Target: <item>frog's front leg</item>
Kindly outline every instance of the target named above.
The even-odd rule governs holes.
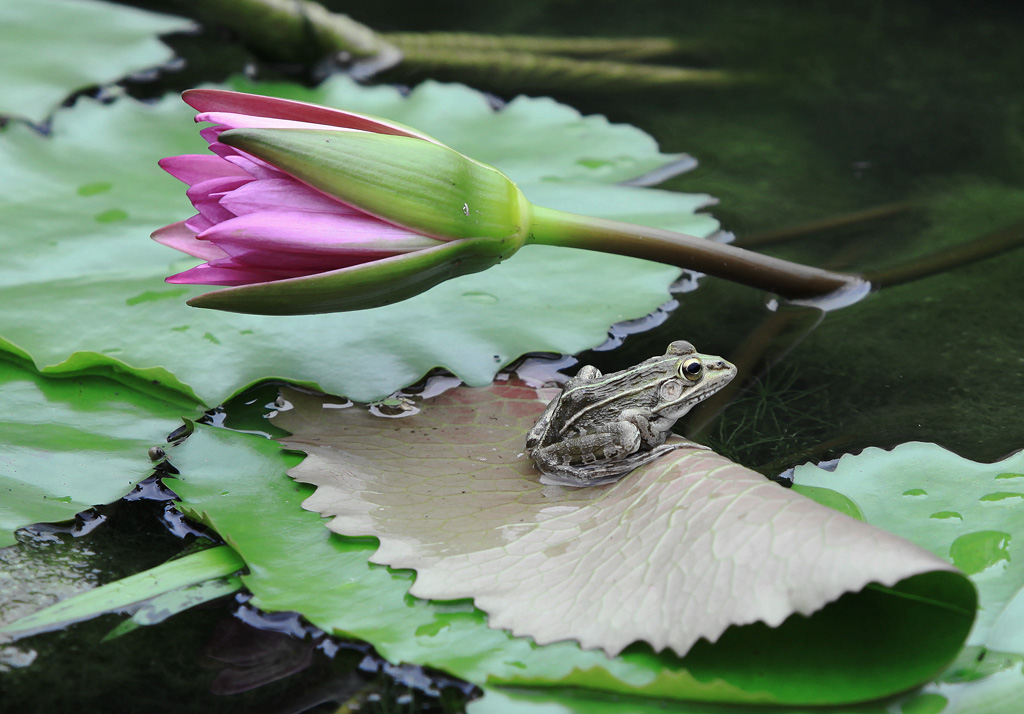
[[[639,436],[643,444],[649,448],[663,443],[666,437],[665,428],[670,428],[671,424],[665,425],[660,424],[658,418],[649,416],[650,413],[637,409],[625,409],[619,416],[621,421],[631,423],[637,428]]]
[[[636,426],[643,444],[648,450],[661,446],[671,433],[671,429],[677,420],[651,415],[644,411],[633,409],[625,409],[620,416],[622,420],[630,422]],[[710,448],[687,439],[686,441],[677,441],[674,448],[689,447],[704,449]]]

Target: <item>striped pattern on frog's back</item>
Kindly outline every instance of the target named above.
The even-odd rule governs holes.
[[[656,405],[660,400],[660,386],[669,379],[679,379],[678,366],[683,358],[678,354],[667,354],[648,359],[628,369],[599,376],[576,385],[568,384],[560,398],[563,408],[568,408],[571,414],[564,422],[557,433],[563,434],[580,421],[590,422],[599,417],[602,409],[608,407],[617,413],[630,408]]]

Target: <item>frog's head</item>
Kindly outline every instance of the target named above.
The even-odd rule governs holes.
[[[654,410],[659,416],[675,419],[680,418],[694,406],[720,390],[736,376],[737,370],[733,364],[718,356],[699,354],[690,342],[680,340],[670,344],[665,356],[671,358],[668,362],[671,372],[660,385],[658,403]]]

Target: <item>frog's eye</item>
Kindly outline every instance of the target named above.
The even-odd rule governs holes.
[[[699,358],[693,357],[680,362],[677,369],[679,376],[690,381],[696,381],[700,379],[703,373],[703,364]]]

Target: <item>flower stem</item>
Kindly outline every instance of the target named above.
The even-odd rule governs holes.
[[[829,271],[799,264],[716,242],[666,230],[579,215],[534,205],[530,235],[526,242],[592,250],[650,260],[697,271],[775,293],[789,299],[811,299],[829,297],[838,292],[866,293],[867,282],[858,276]]]

